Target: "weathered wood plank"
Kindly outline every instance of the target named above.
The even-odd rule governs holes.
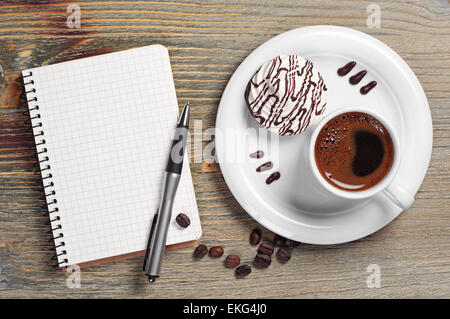
[[[188,297],[233,297],[450,297],[450,224],[448,215],[450,203],[450,106],[448,89],[450,81],[450,6],[448,1],[320,1],[315,0],[245,1],[134,1],[77,1],[81,8],[81,29],[69,29],[66,25],[66,7],[72,1],[13,1],[0,3],[0,297]],[[200,262],[192,260],[192,247],[168,251],[164,261],[165,278],[152,287],[146,283],[141,272],[141,257],[83,270],[81,289],[68,289],[66,285],[67,274],[53,269],[51,245],[45,233],[48,229],[40,177],[32,174],[37,165],[32,135],[19,101],[16,79],[22,69],[160,42],[169,48],[179,103],[193,102],[193,119],[202,119],[204,128],[214,126],[217,107],[224,87],[239,63],[256,47],[277,34],[298,27],[317,24],[335,24],[354,28],[368,33],[383,41],[400,54],[415,72],[426,92],[432,112],[434,131],[433,152],[429,170],[413,207],[379,232],[355,242],[334,246],[302,245],[294,250],[291,261],[283,265],[275,261],[268,270],[255,270],[246,280],[236,280],[231,270],[224,267],[221,261],[206,258]],[[251,262],[256,250],[248,244],[249,231],[257,225],[236,202],[226,186],[219,170],[204,163],[190,163],[204,232],[201,242],[208,245],[219,244],[224,246],[226,253],[238,253],[244,262]],[[368,289],[366,285],[366,267],[374,263],[379,264],[382,272],[382,289]],[[367,5],[375,2],[381,7],[381,29],[370,29],[366,27]],[[263,236],[270,241],[273,234],[264,229]]]

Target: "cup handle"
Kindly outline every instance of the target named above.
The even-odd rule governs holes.
[[[414,197],[409,194],[404,188],[394,181],[392,181],[383,192],[391,201],[404,210],[408,209],[413,203],[414,201]]]

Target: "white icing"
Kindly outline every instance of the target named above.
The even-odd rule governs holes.
[[[298,134],[306,130],[307,127],[317,121],[320,115],[324,112],[326,105],[326,87],[322,77],[318,71],[313,65],[312,62],[296,55],[290,55],[288,56],[279,56],[263,64],[250,81],[247,88],[245,96],[247,104],[251,113],[260,124],[272,131],[280,135],[289,135]]]

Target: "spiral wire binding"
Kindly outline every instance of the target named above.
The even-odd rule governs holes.
[[[38,98],[36,94],[36,90],[32,76],[33,74],[31,70],[29,74],[23,75],[21,79],[22,83],[18,82],[22,93],[20,98],[28,103],[28,111],[30,118],[26,122],[31,124],[33,132],[40,170],[34,174],[41,175],[43,183],[48,212],[50,219],[51,230],[47,233],[53,234],[53,239],[50,239],[49,242],[53,241],[56,249],[56,254],[51,258],[58,261],[58,266],[64,266],[68,264],[67,252],[65,249],[64,235],[56,197],[55,185],[52,179],[51,166],[49,162],[48,151],[46,147],[46,142],[44,135],[43,125],[40,120],[41,116],[39,112]]]

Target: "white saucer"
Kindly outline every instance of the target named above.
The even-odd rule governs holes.
[[[297,54],[312,60],[324,78],[328,89],[328,101],[326,114],[337,108],[348,106],[367,106],[383,116],[396,128],[401,146],[402,161],[395,180],[413,195],[417,192],[424,178],[430,160],[432,145],[432,124],[429,106],[421,85],[408,65],[389,47],[367,34],[347,28],[331,26],[315,26],[296,29],[277,36],[260,46],[243,61],[231,78],[221,98],[216,121],[216,152],[219,159],[232,151],[228,145],[229,134],[224,134],[226,128],[242,129],[259,126],[249,113],[244,100],[244,91],[250,78],[264,62],[278,55]],[[226,182],[237,201],[252,217],[265,227],[282,236],[305,243],[318,244],[337,244],[362,238],[382,228],[400,214],[401,210],[380,194],[370,200],[351,205],[346,201],[310,196],[307,183],[302,183],[301,168],[298,164],[307,134],[280,138],[279,154],[271,154],[269,149],[263,159],[240,163],[221,162],[220,167]],[[255,172],[257,165],[276,158],[274,164],[282,177],[268,186],[265,182],[267,174]],[[353,86],[348,83],[348,79],[352,74],[364,69],[369,71],[359,85]],[[337,69],[351,61],[357,61],[356,67],[345,77],[338,77]],[[360,87],[375,79],[379,84],[365,96],[359,93]],[[257,131],[251,138],[258,139]]]

